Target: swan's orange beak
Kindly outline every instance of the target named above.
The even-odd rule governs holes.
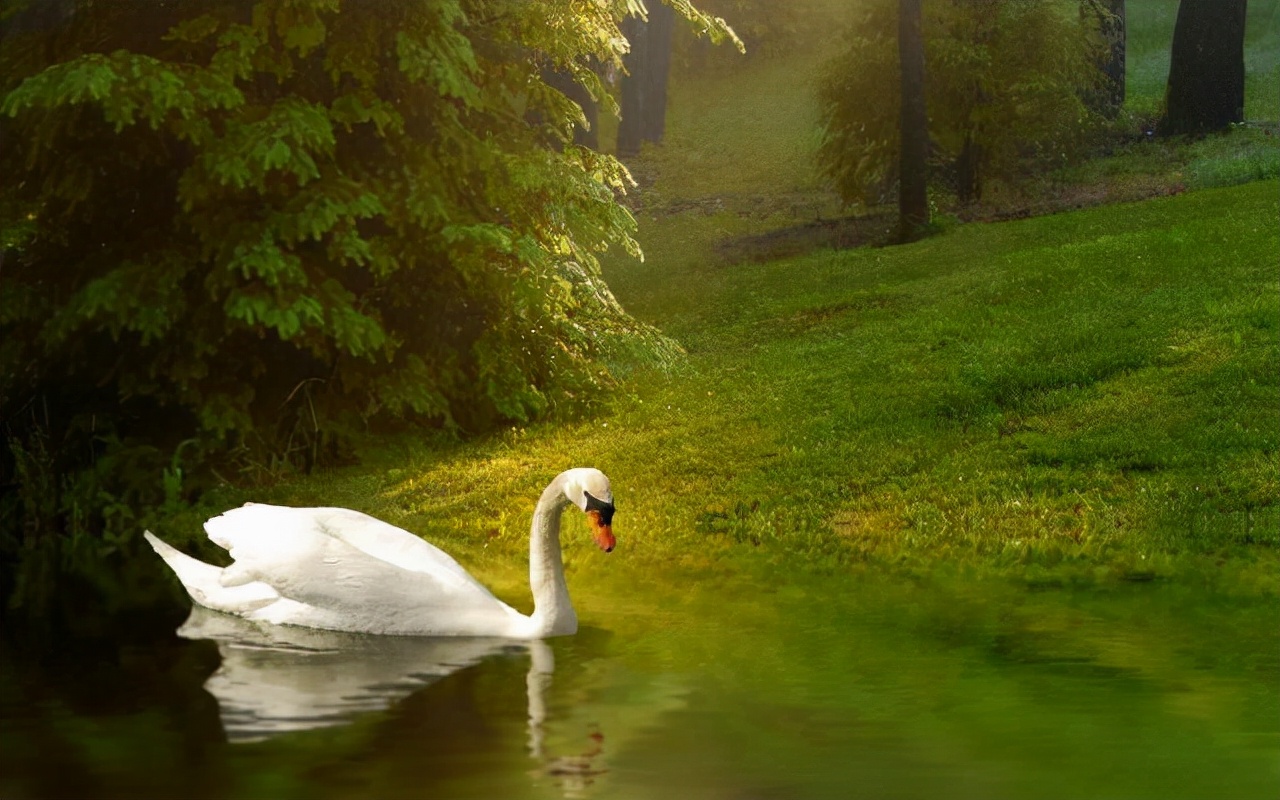
[[[616,541],[609,524],[605,524],[601,519],[600,511],[591,510],[586,512],[593,537],[598,546],[606,553],[610,552],[614,549]]]

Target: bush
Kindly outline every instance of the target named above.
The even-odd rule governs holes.
[[[20,483],[19,462],[39,437],[59,475],[74,471],[122,447],[156,448],[155,464],[166,465],[180,442],[196,437],[183,459],[277,457],[312,464],[369,427],[407,421],[471,431],[578,407],[612,383],[603,361],[619,353],[664,355],[671,345],[624,314],[600,278],[596,254],[612,245],[636,252],[631,215],[615,201],[630,179],[619,162],[571,143],[581,109],[540,80],[545,72],[568,72],[603,99],[593,62],[617,63],[623,47],[616,24],[629,4],[458,0],[418,3],[259,2],[207,0],[160,6],[67,1],[5,5],[0,142],[0,223],[5,251],[0,283],[0,402],[9,451],[0,461],[0,484]],[[675,4],[687,16],[709,23],[683,1]]]

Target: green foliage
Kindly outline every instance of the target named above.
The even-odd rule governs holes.
[[[571,145],[571,127],[582,110],[540,80],[546,67],[574,73],[598,98],[605,95],[592,63],[617,64],[626,45],[615,24],[634,4],[453,0],[406,4],[212,0],[159,7],[74,1],[42,7],[17,0],[4,5],[0,221],[6,252],[0,279],[0,401],[9,440],[27,449],[38,427],[53,446],[58,472],[75,468],[103,434],[170,452],[179,440],[199,436],[192,454],[239,452],[245,461],[290,451],[300,436],[313,457],[358,429],[404,420],[476,430],[580,406],[614,384],[602,358],[669,358],[672,345],[626,315],[600,279],[597,255],[614,245],[638,255],[631,215],[616,201],[631,179],[617,160]],[[717,38],[733,34],[683,1],[675,7]],[[19,412],[35,403],[53,411],[37,424]],[[16,448],[0,465],[5,481],[21,459]]]
[[[709,14],[726,20],[741,39],[746,57],[777,56],[792,50],[799,42],[814,17],[811,0],[796,0],[786,3],[778,3],[771,0],[703,0],[698,5]],[[688,68],[698,69],[707,67],[716,56],[727,64],[737,64],[744,53],[722,48],[711,48],[709,42],[692,31],[677,32],[674,48],[677,62]]]
[[[1094,17],[1080,14],[1076,1],[983,0],[979,2],[929,0],[924,4],[926,55],[926,96],[934,161],[951,168],[952,185],[963,199],[978,199],[985,177],[1013,178],[1028,166],[1062,163],[1095,121],[1081,98],[1101,80],[1096,58],[1102,45]],[[847,203],[876,203],[891,193],[896,182],[899,141],[899,95],[896,2],[874,0],[849,30],[847,50],[827,64],[818,87],[824,136],[818,151],[819,164]]]

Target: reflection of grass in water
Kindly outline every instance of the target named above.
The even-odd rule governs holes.
[[[817,796],[852,782],[918,796],[1036,796],[1249,796],[1275,784],[1266,768],[1277,752],[1274,602],[1208,600],[1199,590],[1135,587],[1104,593],[1028,592],[997,583],[960,581],[897,582],[863,571],[851,576],[780,570],[766,559],[742,559],[700,572],[696,587],[639,594],[634,612],[619,620],[607,649],[632,665],[631,680],[643,680],[647,671],[686,676],[687,702],[613,763],[617,776],[608,786],[632,797],[680,786],[694,794],[775,788],[784,796]],[[639,578],[619,570],[612,580],[615,598]],[[674,625],[666,615],[673,606],[684,610]],[[644,619],[643,609],[657,610],[657,619]],[[587,701],[577,716],[594,713]]]
[[[1236,599],[1186,586],[1120,585],[1108,591],[1032,591],[1003,581],[959,578],[903,579],[869,566],[825,570],[791,566],[752,548],[677,570],[617,552],[606,570],[584,561],[574,575],[580,613],[588,626],[579,636],[552,641],[557,667],[547,690],[543,761],[527,756],[527,656],[500,656],[449,676],[382,712],[361,716],[352,724],[230,748],[217,743],[217,711],[196,688],[215,666],[190,642],[125,647],[92,672],[103,682],[95,702],[75,706],[37,680],[37,725],[22,715],[0,728],[7,786],[81,786],[74,795],[309,797],[554,797],[574,775],[547,773],[547,764],[591,769],[587,796],[843,796],[852,785],[886,796],[953,797],[1269,797],[1280,740],[1275,599]],[[43,752],[47,771],[66,780],[36,784],[23,772]],[[7,662],[0,664],[0,695],[13,702]]]

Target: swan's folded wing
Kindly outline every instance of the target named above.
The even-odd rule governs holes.
[[[416,535],[366,514],[345,508],[317,508],[316,512],[319,522],[329,534],[378,559],[408,570],[432,575],[444,585],[452,587],[480,588],[488,595],[487,590],[448,554]]]
[[[297,508],[260,504],[249,504],[208,520],[204,526],[210,539],[231,553],[238,562],[259,560],[266,557],[273,562],[304,559],[303,554],[316,546],[312,536],[319,534],[339,540],[376,559],[398,568],[431,576],[445,589],[488,591],[465,571],[452,557],[414,534],[357,511],[338,507]],[[253,552],[253,559],[244,557]]]
[[[430,625],[405,617],[408,608],[441,620],[467,620],[477,617],[505,620],[511,610],[465,573],[451,558],[409,533],[346,509],[301,509],[252,504],[209,520],[205,526],[211,539],[228,550],[235,563],[223,572],[224,584],[259,580],[274,589],[282,598],[322,612],[325,618],[306,622],[314,627],[387,633],[435,630]],[[299,623],[293,619],[276,618],[274,605],[253,616],[271,621]]]

